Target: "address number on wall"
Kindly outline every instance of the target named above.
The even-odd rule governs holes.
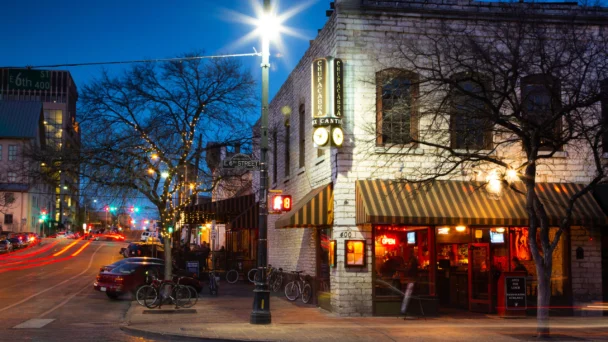
[[[340,238],[352,238],[354,234],[352,232],[348,231],[349,232],[341,232],[339,235]]]

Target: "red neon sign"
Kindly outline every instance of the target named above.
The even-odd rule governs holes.
[[[290,211],[292,208],[292,199],[291,195],[278,195],[273,197],[272,204],[272,209],[276,211]]]
[[[390,238],[386,236],[383,236],[381,240],[381,244],[386,245],[396,245],[396,239],[394,238]]]

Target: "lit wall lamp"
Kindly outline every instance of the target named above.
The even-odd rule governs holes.
[[[481,230],[475,230],[475,238],[477,239],[481,239],[483,236],[483,231]]]
[[[497,229],[496,227],[496,232],[499,233],[503,233],[505,232],[505,228],[503,227],[498,227]]]
[[[441,235],[445,235],[449,234],[450,228],[448,227],[442,227],[438,228],[438,234]]]
[[[466,227],[461,225],[455,227],[456,231],[460,232],[464,232],[466,229]]]

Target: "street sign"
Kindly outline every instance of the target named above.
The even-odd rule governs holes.
[[[51,89],[51,71],[45,70],[15,69],[9,69],[9,89],[14,90],[36,90],[45,91]]]
[[[243,169],[247,170],[254,171],[260,170],[260,161],[251,159],[251,156],[243,154],[235,154],[235,155],[227,159],[222,162],[222,168],[227,169]]]

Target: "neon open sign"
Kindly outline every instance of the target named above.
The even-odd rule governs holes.
[[[394,245],[396,244],[396,240],[395,238],[391,238],[384,236],[381,241],[382,244],[385,245]]]

